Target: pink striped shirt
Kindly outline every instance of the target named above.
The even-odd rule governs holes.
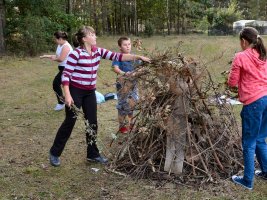
[[[100,62],[101,58],[110,60],[114,60],[121,61],[122,57],[122,53],[118,53],[112,52],[106,49],[100,48],[92,45],[91,52],[92,50],[91,55],[82,47],[77,48],[69,54],[65,68],[62,75],[62,84],[65,85],[71,85],[78,88],[88,90],[96,89],[97,72]]]

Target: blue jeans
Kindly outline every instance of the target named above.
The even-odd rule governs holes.
[[[117,92],[118,102],[116,106],[116,107],[118,110],[119,115],[123,116],[132,115],[133,115],[133,108],[131,108],[130,103],[129,105],[128,99],[133,99],[136,103],[139,99],[137,86],[138,85],[134,84],[133,88],[132,88],[126,93],[121,93],[120,90],[123,86],[118,82],[116,85]]]
[[[248,186],[253,186],[254,172],[254,156],[255,152],[258,161],[263,172],[267,172],[267,96],[265,96],[248,105],[243,106],[241,113],[242,123],[242,144],[243,148],[244,170],[244,180]]]

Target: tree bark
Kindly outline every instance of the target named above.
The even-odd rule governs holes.
[[[96,0],[93,0],[93,9],[94,7],[93,12],[93,16],[94,24],[95,28],[94,26],[96,33],[97,34],[101,33],[99,31],[98,20],[97,11],[96,7],[97,9],[97,4]]]
[[[177,22],[177,33],[180,34],[180,0],[178,0],[178,5],[177,10],[178,8]]]
[[[166,0],[166,13],[167,23],[167,27],[168,35],[170,35],[170,23],[169,10],[169,0]]]
[[[66,5],[67,3],[66,10],[67,15],[68,14],[72,14],[72,4],[73,4],[72,0],[67,0]]]
[[[5,28],[5,2],[4,0],[0,0],[0,54],[2,55],[6,53],[5,42],[4,32]]]
[[[134,0],[134,17],[135,31],[135,35],[138,35],[138,26],[137,11],[137,4],[136,0]]]

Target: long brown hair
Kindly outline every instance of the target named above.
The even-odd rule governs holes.
[[[266,49],[263,43],[263,41],[259,34],[259,33],[255,28],[251,27],[244,27],[240,32],[239,36],[240,40],[245,39],[251,45],[253,49],[257,49],[256,50],[259,54],[259,59],[265,61],[266,59]]]

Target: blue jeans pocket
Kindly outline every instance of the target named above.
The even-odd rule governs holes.
[[[261,125],[261,121],[263,109],[264,109],[262,104],[261,99],[258,100],[248,105],[243,106],[241,113],[242,123],[242,135],[243,137],[256,136],[258,135]]]

